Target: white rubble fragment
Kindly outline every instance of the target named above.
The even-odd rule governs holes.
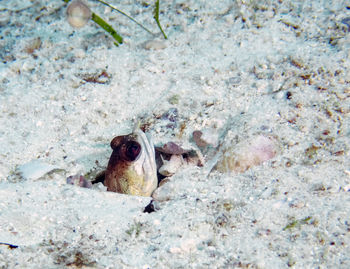
[[[159,50],[163,49],[167,47],[165,42],[164,41],[156,40],[151,40],[146,42],[145,42],[143,46],[145,49],[150,50]]]
[[[168,181],[159,187],[154,191],[152,195],[153,199],[154,199],[159,202],[166,201],[170,200],[176,196],[176,188],[174,183],[170,181]]]

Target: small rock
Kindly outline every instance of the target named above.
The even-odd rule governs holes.
[[[164,41],[156,40],[151,40],[146,42],[145,42],[143,46],[145,49],[150,50],[159,50],[163,49],[167,47],[165,42]]]
[[[169,182],[167,182],[159,187],[154,191],[152,195],[153,199],[159,202],[167,201],[173,199],[175,196],[177,192],[176,189],[175,184],[169,180]]]
[[[270,136],[259,135],[248,140],[245,140],[237,144],[229,143],[224,148],[222,157],[217,161],[216,169],[221,172],[236,172],[240,173],[245,171],[251,167],[259,165],[273,158],[277,155],[278,149],[277,142],[274,138]]]
[[[79,0],[75,0],[68,5],[67,10],[67,19],[70,25],[75,28],[80,28],[86,25],[89,20],[91,19],[92,13],[89,7],[83,2]]]

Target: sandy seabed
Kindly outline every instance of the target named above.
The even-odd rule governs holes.
[[[92,22],[77,31],[68,24],[65,16],[66,4],[62,1],[46,1],[0,1],[0,268],[61,268],[65,267],[126,268],[350,268],[350,123],[349,119],[350,97],[350,3],[346,1],[218,1],[161,1],[160,20],[169,38],[165,41],[160,34],[152,36],[126,18],[94,1],[87,2],[91,9],[109,21],[125,39],[120,47],[113,46],[113,40]],[[261,134],[272,136],[278,141],[278,155],[271,160],[241,173],[208,172],[204,168],[192,166],[181,169],[172,177],[167,201],[159,202],[156,212],[142,213],[151,198],[131,196],[108,192],[101,188],[86,189],[65,184],[69,175],[93,173],[106,167],[111,151],[109,143],[114,136],[129,133],[136,119],[141,119],[156,143],[177,139],[190,143],[193,130],[209,130],[220,137],[230,147]],[[110,2],[135,18],[156,33],[158,29],[152,18],[152,6],[147,6],[141,1],[122,0]],[[33,173],[23,173],[23,166],[34,160],[39,160],[42,165]],[[49,164],[57,169],[42,175]]]

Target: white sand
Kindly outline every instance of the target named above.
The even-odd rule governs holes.
[[[61,268],[66,266],[108,268],[350,268],[350,123],[349,118],[350,98],[350,35],[348,26],[341,21],[350,16],[350,4],[345,1],[184,1],[161,1],[161,22],[169,38],[163,49],[145,50],[144,43],[154,38],[130,21],[93,1],[89,3],[94,12],[108,19],[126,40],[118,49],[109,37],[91,22],[80,30],[73,30],[65,18],[65,5],[63,1],[12,1],[0,1],[0,110],[0,242],[19,246],[15,248],[0,244],[0,268]],[[213,172],[208,177],[203,168],[191,167],[174,174],[170,201],[159,203],[159,210],[150,214],[141,212],[151,199],[135,197],[66,185],[66,176],[102,169],[107,164],[110,153],[109,143],[113,136],[128,133],[138,117],[149,124],[154,141],[169,141],[182,134],[182,141],[189,141],[194,130],[212,128],[221,135],[226,125],[229,129],[228,136],[234,138],[232,144],[260,133],[276,136],[281,150],[276,158],[241,174],[230,175]],[[152,19],[152,10],[141,5],[141,1],[114,1],[109,1],[153,30],[158,31]],[[36,159],[61,168],[39,179],[24,179],[19,176],[17,167]],[[160,116],[172,108],[178,109],[177,127],[173,129],[166,128],[168,121]],[[103,70],[111,77],[104,85],[83,80],[88,76],[99,75]],[[39,37],[42,45],[32,53],[28,50]]]

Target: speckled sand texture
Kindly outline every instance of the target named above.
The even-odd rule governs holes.
[[[115,47],[111,38],[91,21],[78,31],[69,26],[65,16],[67,4],[60,0],[13,0],[0,2],[0,268],[63,268],[67,267],[124,268],[350,268],[350,59],[350,3],[346,1],[258,1],[228,0],[202,1],[188,0],[160,1],[160,20],[169,39],[165,42],[152,18],[152,6],[145,7],[142,1],[109,1],[158,34],[151,35],[126,18],[94,1],[87,1],[90,8],[109,22],[124,38],[124,45]],[[191,144],[193,131],[207,129],[220,138],[223,147],[234,147],[261,135],[275,138],[278,144],[277,157],[240,173],[208,172],[208,166],[216,155],[210,149],[204,153],[207,165],[203,167],[191,166],[179,170],[171,179],[165,193],[168,200],[156,203],[157,212],[142,213],[151,199],[108,192],[100,184],[89,190],[66,184],[66,177],[79,174],[92,176],[105,168],[111,152],[109,144],[113,136],[129,133],[136,119],[141,119],[156,143],[176,140]],[[41,177],[23,175],[23,165],[37,159],[45,170],[50,164],[56,169]],[[13,249],[2,242],[18,247]],[[30,171],[36,175],[43,171]]]

